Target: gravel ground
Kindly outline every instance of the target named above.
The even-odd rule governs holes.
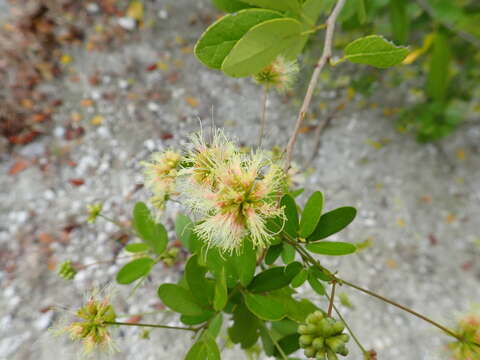
[[[105,201],[105,211],[113,217],[126,222],[135,201],[147,199],[147,192],[136,185],[142,182],[139,165],[152,151],[181,146],[192,131],[198,130],[200,119],[205,127],[213,121],[248,146],[254,144],[258,126],[260,90],[249,80],[233,80],[202,67],[192,56],[191,47],[214,14],[208,1],[163,0],[150,5],[149,16],[156,19],[155,24],[132,32],[129,41],[107,52],[88,52],[77,45],[67,50],[73,59],[66,80],[46,86],[45,90],[62,94],[65,103],[55,116],[51,134],[10,154],[0,153],[0,359],[72,359],[75,349],[61,338],[53,338],[46,330],[60,318],[51,306],[77,307],[88,288],[106,285],[122,264],[121,260],[82,271],[71,283],[59,279],[52,270],[57,263],[68,259],[84,264],[112,258],[119,253],[122,234],[115,226],[100,220],[94,225],[85,223],[85,206],[95,201]],[[335,118],[323,135],[320,153],[312,163],[304,184],[308,192],[319,189],[326,193],[327,209],[343,205],[355,205],[359,211],[355,223],[337,236],[343,240],[357,242],[369,240],[374,244],[359,254],[339,259],[323,260],[344,278],[392,298],[446,324],[453,324],[456,316],[480,300],[480,249],[476,244],[480,237],[480,125],[465,126],[437,145],[420,145],[408,135],[398,133],[381,108],[352,106]],[[444,337],[429,325],[376,300],[348,289],[340,289],[348,295],[355,308],[343,311],[365,345],[376,349],[381,360],[441,359]],[[129,328],[118,332],[118,346],[121,350],[113,359],[181,359],[192,342],[188,335],[169,331],[152,331],[150,340],[139,339],[139,331]],[[126,300],[131,288],[117,287],[118,310],[127,314],[155,311],[159,304],[154,292],[159,283],[177,279],[179,268],[158,269],[144,288]],[[293,126],[298,101],[272,95],[269,105],[269,124],[265,146],[284,145]],[[305,133],[300,139],[296,155],[299,164],[309,157],[314,141],[312,133]],[[150,322],[175,323],[175,317],[167,312],[143,317]],[[223,351],[223,359],[245,359],[244,353],[233,347]],[[332,100],[332,94],[325,92],[317,95],[314,105]],[[171,228],[171,219],[180,209],[173,205],[166,216],[165,222]],[[395,95],[383,94],[381,99],[399,97],[403,90],[395,89]],[[360,359],[360,353],[351,345],[351,359]],[[89,78],[98,73],[100,84],[92,85]],[[147,69],[154,63],[160,64],[154,72]],[[307,292],[313,301],[320,301],[313,293]],[[20,163],[23,171],[11,171]]]

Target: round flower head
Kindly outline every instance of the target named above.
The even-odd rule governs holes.
[[[83,344],[82,358],[90,358],[96,351],[103,351],[112,352],[116,350],[111,337],[110,330],[112,326],[111,322],[115,322],[116,316],[114,309],[110,301],[110,297],[106,295],[101,295],[100,291],[95,291],[88,299],[85,304],[74,313],[74,319],[63,326],[53,330],[58,334],[68,334],[71,340]]]
[[[164,152],[153,153],[150,162],[144,162],[140,163],[145,167],[144,174],[146,187],[152,191],[153,195],[150,202],[161,212],[165,208],[165,203],[169,198],[170,196],[174,195],[176,190],[175,185],[175,181],[178,174],[177,169],[181,160],[181,155],[171,150],[168,150]]]
[[[279,165],[268,162],[262,153],[247,155],[236,152],[214,170],[214,186],[203,190],[191,192],[187,202],[193,210],[199,212],[204,216],[203,221],[193,229],[198,235],[210,245],[217,247],[224,251],[229,252],[239,249],[245,239],[249,237],[255,247],[263,248],[267,246],[271,235],[266,226],[266,221],[271,218],[283,215],[283,209],[279,207],[278,200],[284,187],[284,178],[282,169]]]
[[[181,171],[182,175],[189,175],[192,182],[201,186],[215,186],[215,171],[221,164],[225,163],[234,152],[236,147],[229,141],[221,130],[216,129],[213,135],[212,143],[208,144],[205,141],[202,133],[195,134],[190,138],[193,148],[185,157],[186,167]]]
[[[282,56],[278,56],[273,62],[258,73],[254,75],[254,79],[258,84],[266,86],[275,88],[281,92],[285,91],[291,88],[294,82],[299,69],[298,64],[294,61],[288,61]]]

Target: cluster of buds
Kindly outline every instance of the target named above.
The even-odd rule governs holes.
[[[308,358],[313,358],[319,360],[338,360],[337,354],[344,356],[348,355],[348,351],[346,344],[349,340],[349,336],[343,333],[345,326],[343,322],[334,319],[330,317],[326,317],[321,311],[315,311],[306,318],[306,324],[300,325],[297,332],[300,334],[299,343],[304,350],[304,355]]]
[[[452,358],[456,360],[471,360],[480,359],[480,315],[473,313],[471,313],[459,321],[457,327],[456,332],[463,341],[458,340],[448,344],[448,348],[452,354]]]
[[[112,349],[112,342],[108,327],[113,326],[109,323],[116,321],[116,315],[113,307],[108,298],[100,300],[93,295],[82,308],[77,310],[75,314],[79,321],[72,322],[69,326],[64,329],[70,336],[71,340],[83,342],[84,348],[84,353],[89,354],[96,349]]]
[[[58,268],[58,272],[57,272],[60,277],[66,280],[72,280],[75,276],[77,273],[77,271],[70,260],[68,260],[61,263]]]
[[[160,256],[160,260],[167,266],[171,266],[177,262],[177,257],[179,253],[179,248],[177,247],[172,247],[168,249]]]
[[[216,130],[210,143],[206,143],[201,133],[191,137],[191,148],[184,156],[170,151],[154,154],[152,162],[142,164],[146,167],[145,174],[145,184],[154,194],[153,205],[160,209],[172,194],[180,195],[179,199],[194,213],[200,217],[199,222],[194,229],[197,235],[209,245],[217,247],[225,252],[231,252],[240,248],[246,238],[250,239],[255,247],[266,248],[272,236],[266,225],[268,219],[275,217],[284,217],[283,209],[279,206],[278,201],[286,190],[286,177],[280,160],[274,158],[266,152],[245,153],[226,138],[222,131]]]

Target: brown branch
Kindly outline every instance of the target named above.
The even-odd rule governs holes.
[[[285,165],[285,171],[287,171],[290,165],[292,159],[293,149],[295,144],[302,124],[310,105],[313,94],[318,82],[319,76],[323,68],[330,59],[332,55],[332,48],[335,25],[337,19],[342,9],[346,2],[346,0],[338,0],[332,12],[326,22],[326,32],[324,46],[322,54],[316,65],[305,96],[302,106],[298,115],[294,130],[289,140],[285,150],[286,155],[285,156],[286,160]]]

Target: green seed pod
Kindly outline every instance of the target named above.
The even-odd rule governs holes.
[[[324,317],[323,313],[320,311],[318,310],[313,313],[316,323],[319,323]]]
[[[335,330],[334,334],[341,334],[345,328],[345,324],[341,321],[336,321],[333,326],[334,332]]]
[[[338,357],[337,356],[332,350],[328,349],[327,350],[327,359],[330,360],[338,360]]]
[[[298,328],[297,332],[302,335],[308,334],[308,330],[306,325],[300,325]]]
[[[307,324],[315,324],[317,323],[315,314],[313,313],[309,314],[306,318],[306,320],[305,320]]]
[[[312,343],[312,346],[317,350],[323,349],[324,345],[324,338],[320,337],[318,337],[314,339]]]
[[[299,342],[302,347],[308,346],[312,344],[313,338],[311,335],[301,335],[299,339]]]
[[[332,350],[336,353],[340,351],[338,350],[345,346],[344,341],[337,336],[333,337],[332,337],[325,339],[325,344]]]
[[[347,356],[349,352],[346,346],[344,344],[343,347],[337,351],[337,353],[343,356]]]
[[[311,358],[315,357],[316,352],[315,348],[311,347],[308,347],[304,349],[304,354],[307,358]]]
[[[318,326],[318,330],[321,335],[326,338],[327,338],[335,334],[335,332],[333,328],[332,319],[328,318],[325,318],[321,320]]]
[[[318,360],[325,360],[326,353],[325,350],[320,350],[318,351],[317,351],[315,359]]]
[[[345,343],[346,343],[350,340],[350,336],[347,334],[342,334],[337,336],[344,342]]]
[[[317,326],[313,324],[308,324],[306,325],[307,327],[307,334],[315,334],[317,331]]]

